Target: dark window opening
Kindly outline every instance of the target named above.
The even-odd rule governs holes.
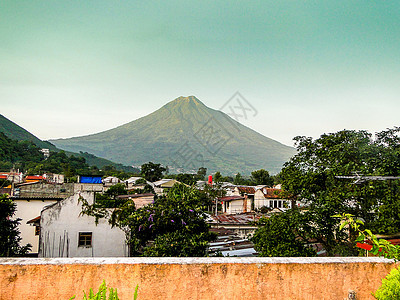
[[[92,232],[79,232],[78,246],[89,247],[93,246],[92,245]]]

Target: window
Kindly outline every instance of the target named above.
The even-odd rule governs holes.
[[[40,235],[40,226],[35,226],[35,236],[36,236]]]
[[[92,232],[79,232],[78,246],[87,247],[91,247],[92,245]]]

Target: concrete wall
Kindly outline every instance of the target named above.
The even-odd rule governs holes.
[[[112,228],[106,219],[99,219],[98,224],[95,224],[95,218],[87,215],[81,215],[82,209],[82,204],[79,200],[79,196],[85,198],[91,205],[94,200],[94,192],[80,192],[51,206],[46,208],[42,211],[40,225],[41,227],[39,257],[121,257],[125,257],[129,254],[126,242],[125,233],[117,227]],[[92,246],[78,246],[79,232],[90,232],[92,235]]]
[[[25,184],[20,185],[16,188],[19,189],[19,193],[15,192],[19,197],[56,197],[65,198],[71,196],[74,192],[74,183],[67,183],[59,184],[43,182],[35,182],[37,183]]]
[[[392,261],[376,258],[132,258],[48,259],[0,259],[0,300],[19,299],[67,299],[75,294],[79,300],[83,298],[82,290],[88,291],[91,287],[97,288],[104,279],[110,287],[118,288],[120,300],[133,299],[134,287],[139,284],[139,299],[290,299],[347,299],[349,291],[354,291],[358,299],[373,299],[370,293],[379,287],[381,280],[395,265]]]

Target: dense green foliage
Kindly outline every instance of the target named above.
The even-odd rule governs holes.
[[[260,256],[265,256],[269,257],[282,256],[294,257],[299,256],[315,256],[316,252],[313,248],[305,246],[302,237],[306,236],[306,230],[309,228],[304,228],[299,225],[307,220],[303,220],[306,216],[302,215],[297,209],[283,213],[274,215],[269,218],[262,218],[257,222],[258,228],[251,239],[254,244],[256,250]]]
[[[378,231],[388,233],[398,232],[400,228],[400,205],[399,180],[386,181],[382,180],[365,180],[354,184],[355,179],[338,178],[337,176],[351,176],[356,174],[388,176],[400,176],[400,158],[399,127],[381,132],[373,139],[371,134],[365,131],[354,131],[344,130],[336,133],[326,134],[315,140],[307,137],[299,137],[295,138],[298,153],[286,164],[280,175],[284,188],[290,195],[294,195],[295,199],[305,201],[307,205],[307,209],[304,213],[307,217],[302,225],[310,227],[306,240],[314,240],[322,244],[328,255],[352,255],[357,254],[352,242],[356,237],[339,230],[339,219],[331,217],[336,214],[350,213],[365,220],[366,225]]]
[[[20,246],[21,237],[19,235],[18,225],[20,224],[20,219],[13,219],[16,209],[16,204],[4,194],[0,196],[0,257],[8,257],[19,256],[23,255],[27,253],[31,247],[29,244],[25,246]]]
[[[196,184],[197,181],[201,181],[204,180],[207,173],[207,168],[201,167],[200,169],[199,167],[197,174],[182,173],[180,174],[169,174],[166,176],[163,177],[165,178],[169,178],[174,179],[182,183],[184,183],[188,185],[192,185]]]
[[[163,175],[163,172],[167,171],[165,170],[167,169],[160,165],[162,164],[158,164],[151,162],[150,162],[143,164],[141,167],[141,175],[147,180],[151,182],[154,182],[161,179]]]
[[[169,166],[171,173],[196,171],[199,167],[208,167],[209,174],[222,170],[225,174],[232,175],[239,171],[248,176],[255,168],[264,168],[274,173],[278,173],[284,162],[295,153],[294,149],[264,136],[237,122],[222,112],[208,108],[199,100],[194,97],[180,97],[147,116],[141,118],[116,128],[99,133],[75,138],[55,140],[50,141],[60,148],[71,152],[86,151],[124,164],[137,166],[155,159],[165,166]]]
[[[400,273],[399,269],[395,269],[397,268],[391,270],[390,274],[388,275],[383,279],[382,280],[382,284],[374,294],[373,294],[376,299],[381,300],[385,300],[400,299]]]
[[[93,168],[95,167],[103,170],[108,173],[106,176],[114,176],[123,179],[128,178],[132,174],[140,174],[140,168],[135,168],[131,166],[127,166],[117,163],[111,161],[103,158],[101,158],[89,153],[80,151],[78,154],[71,152],[66,152],[70,155],[74,155],[79,156],[85,158],[87,164]],[[129,174],[128,177],[124,174]]]
[[[199,191],[181,184],[176,184],[168,193],[165,197],[157,199],[154,204],[139,209],[124,219],[119,218],[119,226],[123,227],[127,226],[131,229],[130,234],[130,240],[132,247],[131,251],[137,255],[152,256],[205,256],[207,247],[209,241],[213,240],[215,236],[209,232],[209,226],[205,221],[206,216],[203,212],[206,206],[209,204],[203,194]]]
[[[31,164],[36,164],[43,160],[43,154],[38,150],[40,150],[36,145],[31,142],[27,141],[20,141],[12,140],[0,132],[0,170],[9,171],[14,165],[18,168],[23,169]]]
[[[270,176],[269,172],[263,169],[259,169],[261,170],[256,170],[251,173],[251,178],[250,180],[254,182],[254,185],[266,185],[270,187],[272,187],[274,183],[274,178],[271,176]]]

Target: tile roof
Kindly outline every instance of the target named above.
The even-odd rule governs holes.
[[[281,192],[282,194],[282,190],[280,189],[269,188],[265,188],[261,189],[262,193],[263,193],[265,198],[270,199],[276,199],[283,198],[280,195]]]
[[[244,186],[239,186],[237,187],[240,192],[243,193],[250,194],[254,194],[256,190],[255,189],[254,187]]]

